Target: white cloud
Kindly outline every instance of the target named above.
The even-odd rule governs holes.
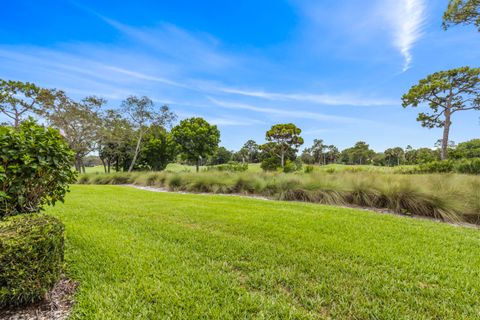
[[[399,50],[404,59],[403,71],[409,70],[413,59],[412,52],[413,45],[422,37],[426,18],[426,5],[425,0],[388,0],[382,5],[381,10],[384,12],[386,20],[392,28],[394,38],[393,41],[394,46]]]
[[[203,113],[202,117],[210,123],[214,124],[221,127],[234,126],[249,126],[256,125],[260,124],[261,125],[265,124],[265,122],[260,120],[241,117],[221,117],[205,115]],[[198,113],[184,112],[177,112],[177,114],[181,119],[183,118],[198,117],[199,115]]]
[[[323,94],[301,93],[292,93],[288,94],[250,90],[244,90],[232,88],[220,88],[220,90],[226,93],[234,94],[278,101],[299,101],[325,105],[368,106],[398,105],[398,101],[386,99],[376,99],[360,97],[344,94]]]
[[[209,34],[203,33],[192,33],[172,24],[164,23],[152,28],[144,28],[127,25],[117,21],[100,15],[105,22],[130,39],[152,50],[164,59],[171,59],[193,69],[206,70],[221,70],[234,67],[238,64],[237,58],[232,54],[222,52],[220,41]]]
[[[135,78],[142,80],[157,82],[161,83],[178,87],[187,88],[189,88],[189,86],[184,84],[179,83],[171,80],[159,77],[153,76],[148,75],[143,73],[137,72],[122,68],[114,66],[105,65],[104,68],[122,74]]]
[[[293,111],[264,107],[256,106],[248,104],[227,101],[215,99],[216,98],[209,97],[209,100],[216,105],[223,108],[240,110],[244,110],[268,114],[272,116],[278,116],[288,118],[296,118],[313,120],[325,122],[344,123],[352,123],[356,124],[361,123],[373,123],[367,120],[355,118],[329,115],[315,112],[305,111],[300,110],[296,109]]]

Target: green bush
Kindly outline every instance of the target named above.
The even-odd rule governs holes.
[[[207,171],[218,171],[225,172],[223,171],[230,172],[244,172],[248,170],[248,165],[247,163],[229,162],[229,163],[207,167]]]
[[[440,161],[436,161],[430,162],[415,166],[399,167],[393,172],[403,174],[413,174],[436,173],[450,173],[475,174],[480,174],[480,158],[472,158],[474,159],[450,160]]]
[[[293,172],[297,170],[297,166],[295,162],[288,160],[287,159],[283,168],[283,172],[285,173],[289,173]]]
[[[22,213],[38,212],[45,205],[54,205],[56,201],[63,201],[65,195],[68,190],[68,184],[76,181],[76,175],[71,167],[74,155],[63,138],[57,130],[37,125],[32,119],[23,123],[18,129],[11,127],[0,127],[0,180],[0,214],[0,218]]]
[[[307,165],[304,170],[304,172],[308,174],[309,173],[313,172],[314,170],[314,166],[310,165]]]
[[[446,173],[453,172],[454,170],[454,162],[450,160],[446,160],[442,161],[434,161],[419,165],[419,171],[423,173]]]
[[[63,261],[64,231],[63,223],[53,217],[41,214],[30,214],[6,218],[0,222],[0,308],[34,302],[44,297],[47,292],[52,288],[59,278]]]
[[[466,159],[456,162],[455,167],[455,171],[459,173],[470,174],[480,174],[480,158],[475,158],[473,159]]]
[[[279,157],[270,157],[263,159],[260,166],[264,171],[276,171],[279,166],[280,168],[280,160],[277,158]]]

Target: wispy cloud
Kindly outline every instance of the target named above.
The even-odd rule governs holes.
[[[226,93],[234,94],[271,100],[278,101],[300,101],[323,105],[331,105],[335,106],[339,105],[352,106],[374,106],[397,105],[398,101],[387,99],[380,99],[360,97],[347,94],[323,94],[301,93],[286,93],[288,94],[250,90],[244,90],[233,88],[220,88],[220,90]]]
[[[422,36],[426,18],[426,4],[425,0],[388,0],[383,4],[381,9],[386,15],[387,21],[392,28],[394,37],[393,42],[394,46],[399,50],[404,59],[403,70],[404,71],[408,70],[411,66],[413,58],[412,51],[413,46]]]
[[[278,116],[288,118],[306,119],[320,121],[324,122],[345,123],[371,123],[371,121],[356,118],[339,116],[329,115],[321,113],[299,110],[297,109],[293,111],[286,110],[259,106],[216,99],[216,98],[209,97],[209,100],[216,105],[223,108],[240,110],[244,110],[267,114],[274,116]]]
[[[203,33],[192,33],[172,24],[164,23],[152,28],[145,28],[127,25],[115,20],[99,15],[102,20],[130,39],[151,49],[165,59],[173,59],[177,62],[187,65],[191,68],[195,67],[204,70],[208,69],[215,70],[220,70],[236,66],[237,62],[234,55],[222,51],[220,47],[222,43],[209,34]]]
[[[242,117],[236,117],[234,116],[222,117],[205,115],[201,115],[204,119],[213,124],[217,125],[221,127],[238,126],[246,126],[263,125],[266,123],[260,120]],[[180,112],[176,113],[182,118],[198,117],[199,115],[198,113],[184,112]]]
[[[331,132],[333,130],[331,129],[309,129],[302,131],[302,134],[307,136],[314,135],[322,134],[327,132]]]
[[[157,82],[165,84],[183,88],[189,88],[189,86],[188,85],[177,82],[164,78],[153,76],[138,72],[133,71],[115,66],[105,65],[104,68],[122,74],[135,78],[142,80]]]

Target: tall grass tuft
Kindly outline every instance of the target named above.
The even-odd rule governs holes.
[[[444,174],[399,175],[387,172],[376,172],[363,169],[357,172],[349,170],[334,172],[325,171],[304,173],[270,173],[207,171],[198,173],[184,172],[180,173],[158,172],[131,173],[95,174],[80,175],[78,182],[84,184],[131,184],[164,187],[172,191],[182,191],[200,193],[215,193],[259,195],[281,200],[309,202],[332,205],[347,205],[391,210],[399,214],[425,216],[453,222],[464,221],[480,223],[480,177],[472,175]]]

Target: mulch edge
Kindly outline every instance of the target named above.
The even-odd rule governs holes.
[[[0,320],[62,320],[67,319],[71,312],[74,302],[74,295],[79,284],[63,275],[61,278],[43,300],[36,303],[14,308],[0,310]]]

